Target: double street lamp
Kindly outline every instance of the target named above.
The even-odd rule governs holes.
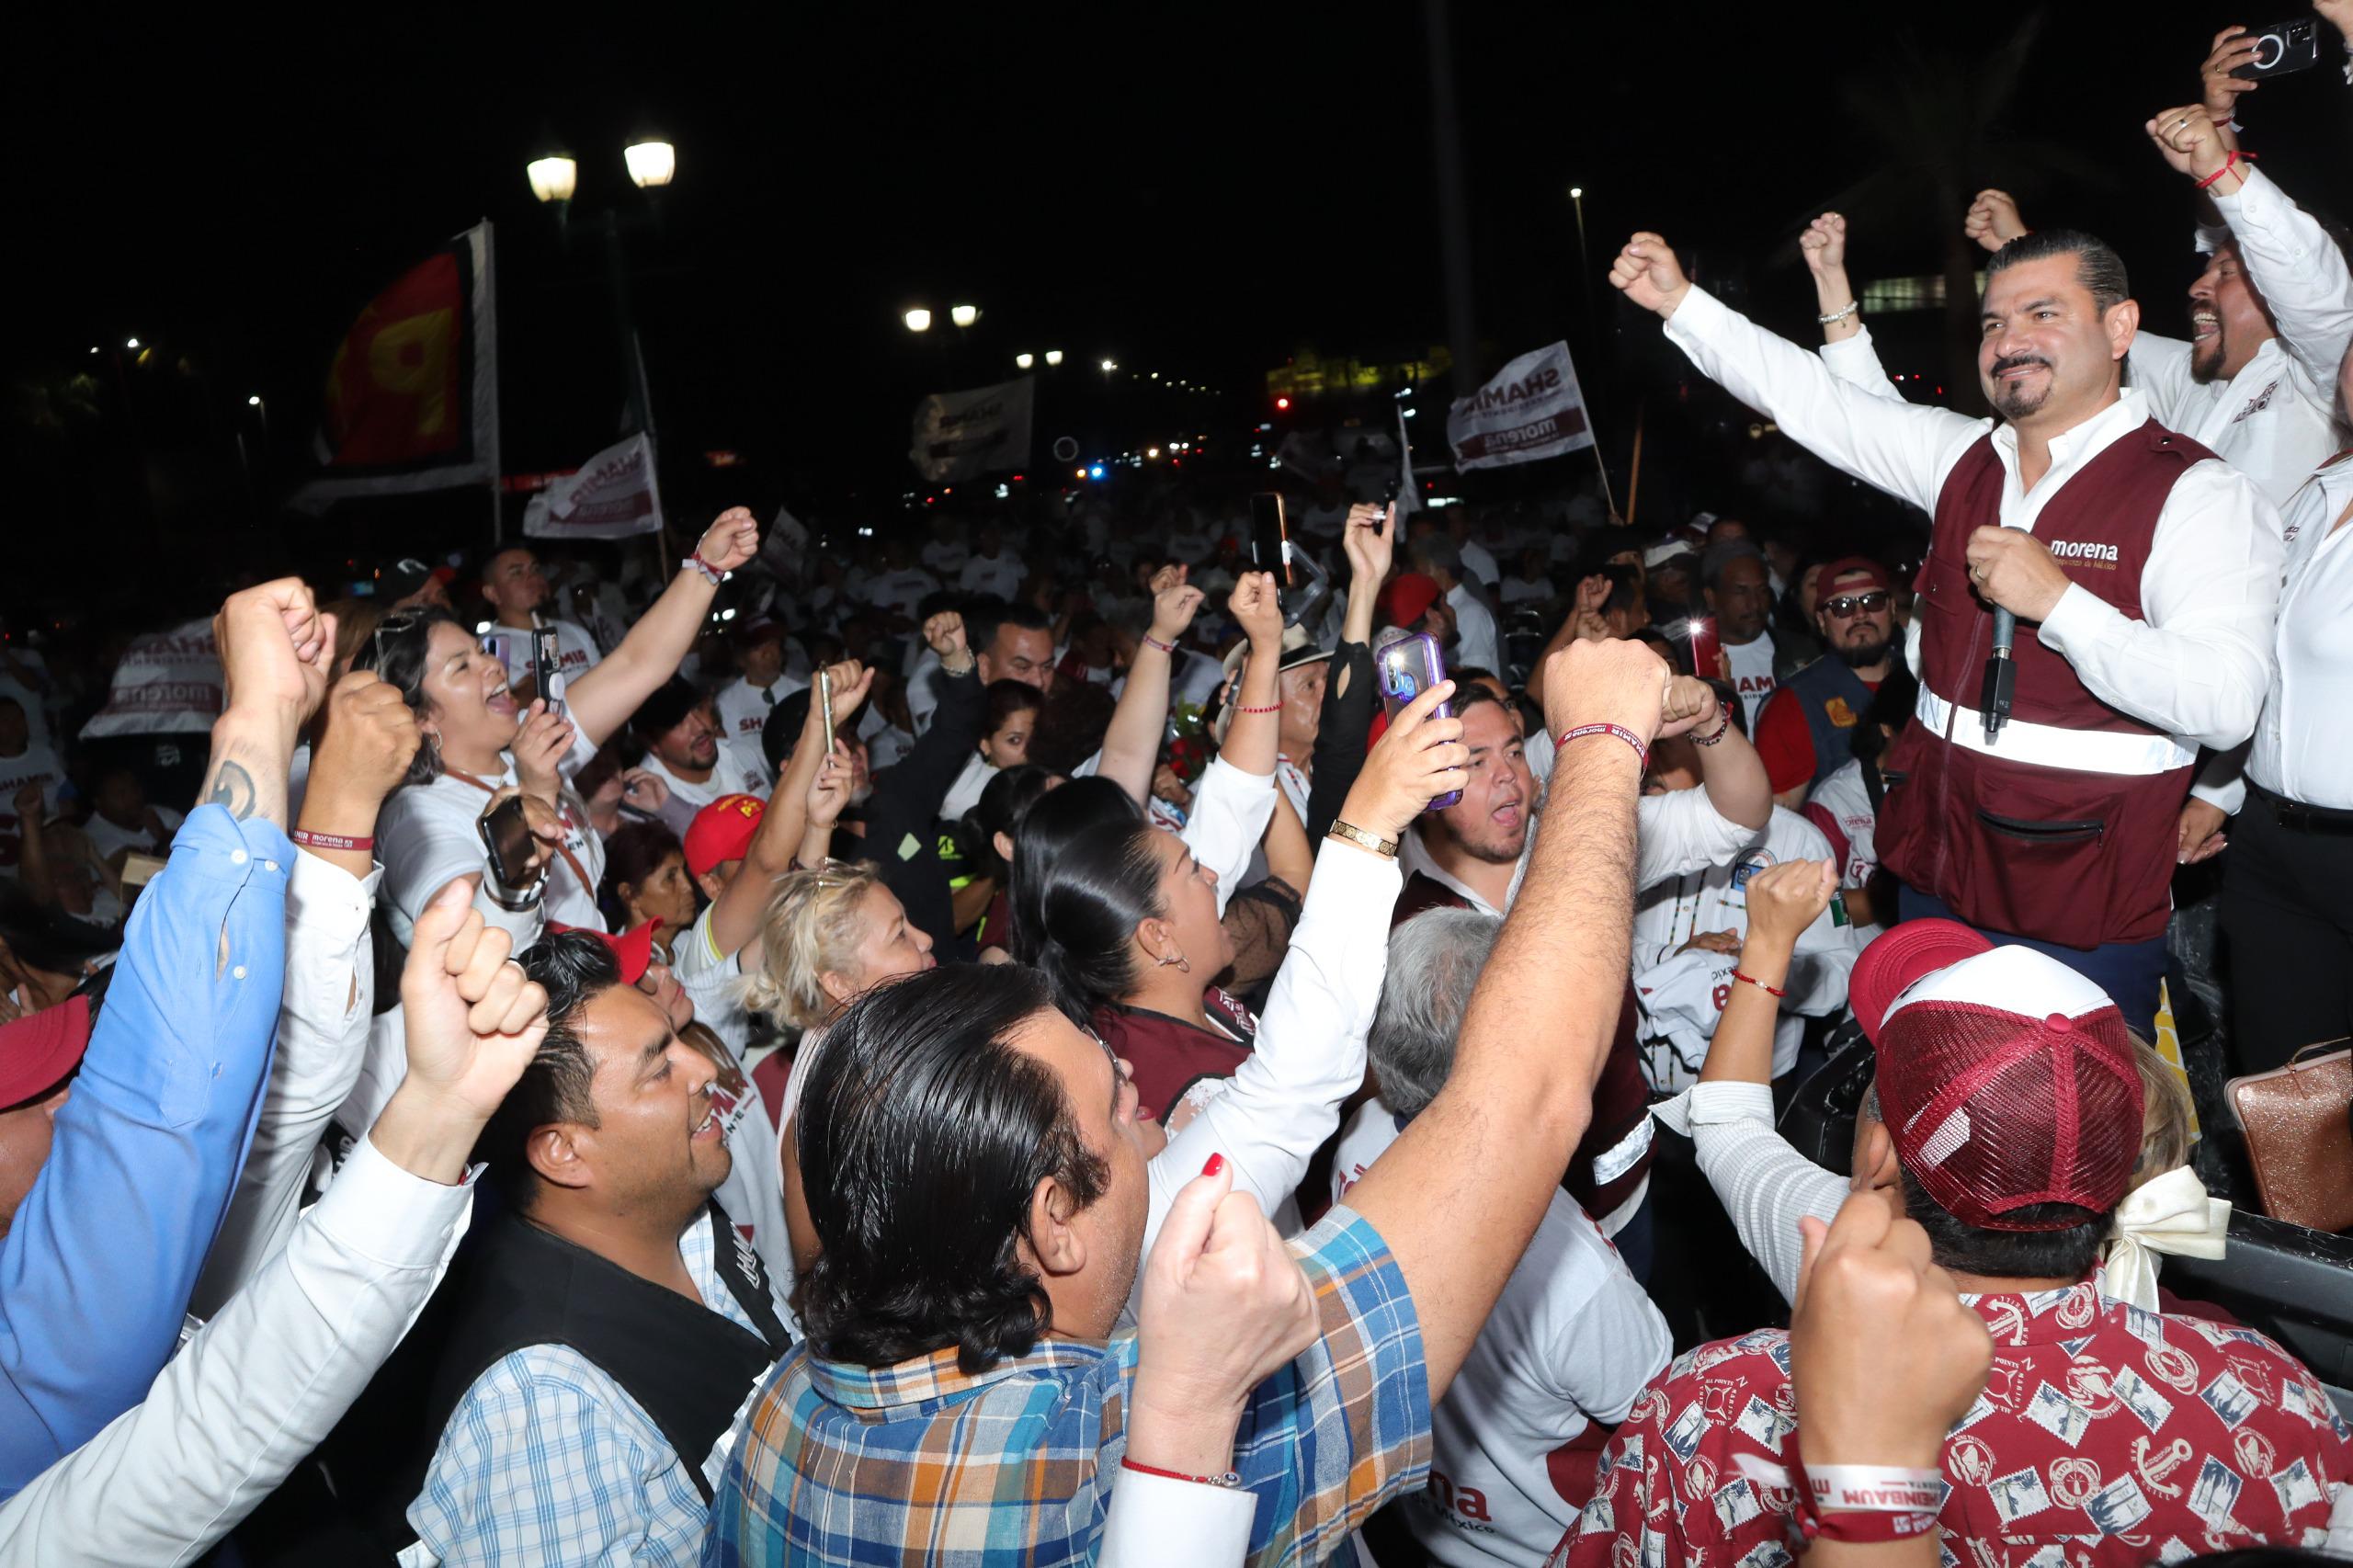
[[[625,214],[609,207],[598,215],[597,228],[603,235],[618,336],[628,380],[631,412],[636,428],[653,435],[650,394],[631,309],[627,268],[620,235],[625,227],[654,226],[656,220],[652,202],[654,193],[675,181],[677,153],[672,143],[651,135],[623,148],[623,162],[632,184],[649,194],[644,211]],[[567,247],[571,240],[570,215],[578,183],[578,163],[568,150],[553,146],[527,164],[526,175],[536,199],[554,207],[559,234]]]

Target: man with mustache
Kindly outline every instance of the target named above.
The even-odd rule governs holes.
[[[2283,556],[2277,511],[2249,479],[2151,417],[2145,394],[2120,382],[2140,318],[2120,258],[2097,238],[2063,229],[2020,236],[1991,259],[1981,312],[1980,379],[2000,422],[1881,398],[1837,378],[1818,357],[1760,329],[1690,282],[1658,234],[1637,233],[1612,265],[1612,284],[1666,320],[1668,335],[1699,368],[1825,461],[1931,513],[1935,524],[1911,633],[1910,658],[1921,679],[1917,715],[1887,760],[1906,780],[1887,793],[1879,830],[1882,861],[1902,880],[1904,915],[1953,915],[1999,939],[2031,944],[2101,984],[2136,1028],[2152,1025],[2163,968],[2177,827],[2199,746],[2233,747],[2251,733],[2268,678],[2270,633]],[[2017,618],[2010,717],[1990,736],[1983,709],[1995,608]]]

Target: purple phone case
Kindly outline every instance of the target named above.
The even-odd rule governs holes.
[[[1433,634],[1420,633],[1400,638],[1382,646],[1376,654],[1376,676],[1384,710],[1391,721],[1426,689],[1448,678],[1440,645]],[[1461,792],[1457,790],[1433,799],[1425,811],[1441,811],[1459,801]],[[1433,711],[1433,717],[1453,717],[1450,702],[1440,702]]]

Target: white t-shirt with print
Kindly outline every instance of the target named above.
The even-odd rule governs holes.
[[[1722,644],[1730,664],[1733,682],[1743,702],[1747,731],[1753,736],[1761,709],[1778,686],[1774,673],[1775,646],[1769,633],[1763,633],[1746,644]]]
[[[1002,549],[995,558],[975,555],[964,563],[958,580],[959,589],[966,593],[989,594],[1010,601],[1017,592],[1024,576],[1021,562]]]
[[[83,827],[101,860],[109,858],[117,852],[125,848],[152,853],[156,849],[157,840],[143,825],[129,828],[119,826],[98,812],[94,812]],[[183,814],[162,805],[151,808],[167,834],[176,832],[184,820]]]
[[[381,892],[396,937],[405,945],[413,940],[414,922],[428,900],[453,878],[486,872],[488,856],[478,824],[491,792],[466,778],[446,774],[426,784],[403,786],[387,799],[379,815],[376,855],[385,870]],[[542,905],[547,920],[596,930],[608,929],[595,893],[606,863],[603,841],[574,801],[563,812],[571,861],[558,855],[550,865]],[[596,748],[576,732],[573,747],[560,767],[566,780],[595,756]],[[510,756],[501,776],[482,780],[493,788],[517,782]]]
[[[764,755],[756,736],[748,744],[733,736],[721,737],[717,759],[707,778],[699,782],[683,779],[668,768],[654,753],[649,752],[640,765],[664,781],[672,798],[698,810],[728,794],[747,793],[766,799],[771,789]]]
[[[1563,1497],[1555,1476],[1587,1488],[1600,1445],[1592,1423],[1617,1424],[1672,1355],[1671,1336],[1662,1315],[1595,1223],[1567,1194],[1557,1191],[1444,1401],[1433,1411],[1431,1484],[1404,1502],[1405,1519],[1426,1553],[1438,1562],[1479,1568],[1497,1562],[1540,1564],[1574,1524],[1587,1496]],[[1377,1098],[1358,1108],[1342,1136],[1332,1171],[1335,1200],[1341,1199],[1400,1133],[1394,1114]]]
[[[44,744],[31,744],[23,753],[12,757],[0,757],[0,874],[17,876],[22,850],[21,836],[26,828],[16,814],[16,796],[28,785],[39,785],[42,792],[44,821],[54,819],[57,809],[57,791],[66,774],[54,750]]]

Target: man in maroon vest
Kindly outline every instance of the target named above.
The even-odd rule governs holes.
[[[1904,882],[1904,915],[1952,915],[1997,938],[2034,946],[2099,983],[2137,1029],[2150,1030],[2157,999],[2178,817],[2200,745],[2227,749],[2250,734],[2268,680],[2270,632],[2283,562],[2278,515],[2252,483],[2195,443],[2157,425],[2120,373],[2140,321],[2120,259],[2095,237],[2050,229],[2015,239],[1991,259],[1981,315],[1980,379],[2000,423],[1878,397],[1837,381],[1816,356],[1758,328],[1688,281],[1657,234],[1637,233],[1612,265],[1613,284],[1669,321],[1666,333],[1701,369],[1826,461],[1931,513],[1935,522],[1907,652],[1921,686],[1915,718],[1886,761],[1907,780],[1888,792],[1878,832],[1882,859]],[[2006,720],[1990,726],[1983,704],[1997,608],[2015,616],[2014,698]]]

